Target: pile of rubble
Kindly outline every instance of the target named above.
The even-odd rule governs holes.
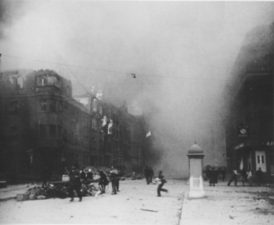
[[[61,199],[69,197],[69,183],[65,183],[61,185],[59,185],[50,184],[46,187],[43,187],[37,186],[30,188],[23,194],[18,194],[17,197],[17,201],[34,200],[38,200],[52,198],[61,198]],[[100,190],[93,184],[89,184],[82,184],[81,190],[82,194],[82,196],[95,196],[99,194],[100,194]],[[76,192],[74,196],[77,196]]]

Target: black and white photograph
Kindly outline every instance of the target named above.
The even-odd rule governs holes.
[[[274,1],[117,1],[69,0],[0,0],[0,224],[130,224],[205,225],[273,225],[274,210]]]

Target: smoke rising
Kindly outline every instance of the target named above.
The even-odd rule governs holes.
[[[98,89],[102,89],[107,99],[120,106],[126,100],[130,112],[134,114],[146,114],[151,127],[154,150],[147,162],[157,170],[162,169],[167,176],[178,177],[185,177],[188,173],[187,151],[194,142],[200,145],[205,151],[204,165],[226,165],[223,123],[224,104],[222,93],[246,33],[256,25],[273,22],[274,4],[269,2],[116,2],[72,1],[40,1],[36,3],[29,1],[14,3],[16,1],[1,1],[1,24],[0,37],[6,36],[0,43],[2,54],[2,69],[24,68],[29,69],[54,69],[63,76],[72,80],[74,87],[74,94],[80,94],[91,88],[96,85]],[[136,74],[136,78],[132,78],[132,73]]]
[[[5,38],[7,34],[9,29],[13,24],[13,23],[25,14],[25,8],[23,8],[27,5],[22,1],[16,1],[0,0],[0,39]]]

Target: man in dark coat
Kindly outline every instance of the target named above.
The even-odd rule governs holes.
[[[147,165],[144,170],[144,174],[146,181],[147,184],[149,184],[149,171],[150,173],[149,168]]]
[[[111,193],[112,195],[117,194],[117,184],[118,170],[116,169],[112,166],[111,168],[110,175],[110,177],[109,175],[112,185],[112,193]]]
[[[79,201],[82,201],[82,199],[81,186],[80,173],[78,169],[76,169],[75,165],[73,165],[70,172],[70,187],[69,192],[71,199],[70,201],[73,201],[74,199],[74,192],[75,190],[79,198]]]
[[[258,169],[255,174],[256,174],[257,184],[259,186],[263,185],[262,184],[263,173],[261,169],[262,168],[258,168]]]
[[[212,167],[209,167],[207,171],[207,178],[208,176],[210,186],[215,186],[215,175],[214,171]]]
[[[116,189],[118,193],[120,191],[119,187],[120,187],[119,183],[120,185],[120,181],[122,174],[122,173],[121,169],[117,169],[116,184]]]
[[[105,194],[105,190],[106,186],[110,183],[109,182],[106,175],[103,171],[99,171],[100,179],[99,178],[99,183],[98,183],[100,187],[102,195],[104,192]]]

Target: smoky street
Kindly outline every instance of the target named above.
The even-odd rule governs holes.
[[[226,225],[270,225],[274,212],[274,94],[274,2],[200,1],[83,1],[70,0],[54,1],[19,0],[0,0],[0,223],[123,224]]]
[[[1,213],[0,218],[1,223],[35,223],[53,224],[58,223],[65,224],[70,223],[77,224],[81,223],[88,224],[172,224],[176,225],[178,223],[182,206],[183,194],[187,187],[183,181],[173,180],[169,180],[166,185],[170,192],[164,193],[161,198],[157,197],[157,185],[147,185],[144,179],[134,181],[128,180],[120,182],[120,192],[116,195],[111,195],[111,187],[107,188],[106,194],[95,197],[84,197],[81,203],[76,196],[74,202],[70,202],[69,198],[63,199],[54,199],[38,200],[19,202],[12,200],[5,202],[0,202],[0,209]]]
[[[22,223],[65,224],[69,223],[76,224],[154,224],[188,225],[209,224],[216,225],[223,224],[227,225],[246,224],[262,225],[271,224],[272,218],[274,214],[273,207],[274,200],[269,199],[270,194],[274,193],[273,188],[267,187],[232,186],[228,187],[225,182],[219,181],[215,187],[209,186],[207,182],[204,182],[204,186],[206,197],[202,199],[187,199],[187,192],[189,188],[188,182],[181,180],[168,180],[165,186],[169,191],[169,193],[163,193],[161,198],[156,196],[157,185],[153,184],[147,185],[144,179],[140,180],[127,180],[121,182],[121,191],[116,195],[111,195],[110,186],[107,190],[106,194],[95,197],[84,197],[82,203],[75,197],[74,202],[70,202],[69,198],[63,199],[54,198],[43,200],[36,200],[19,202],[15,200],[1,201],[0,206],[1,213],[0,218],[1,223]]]

